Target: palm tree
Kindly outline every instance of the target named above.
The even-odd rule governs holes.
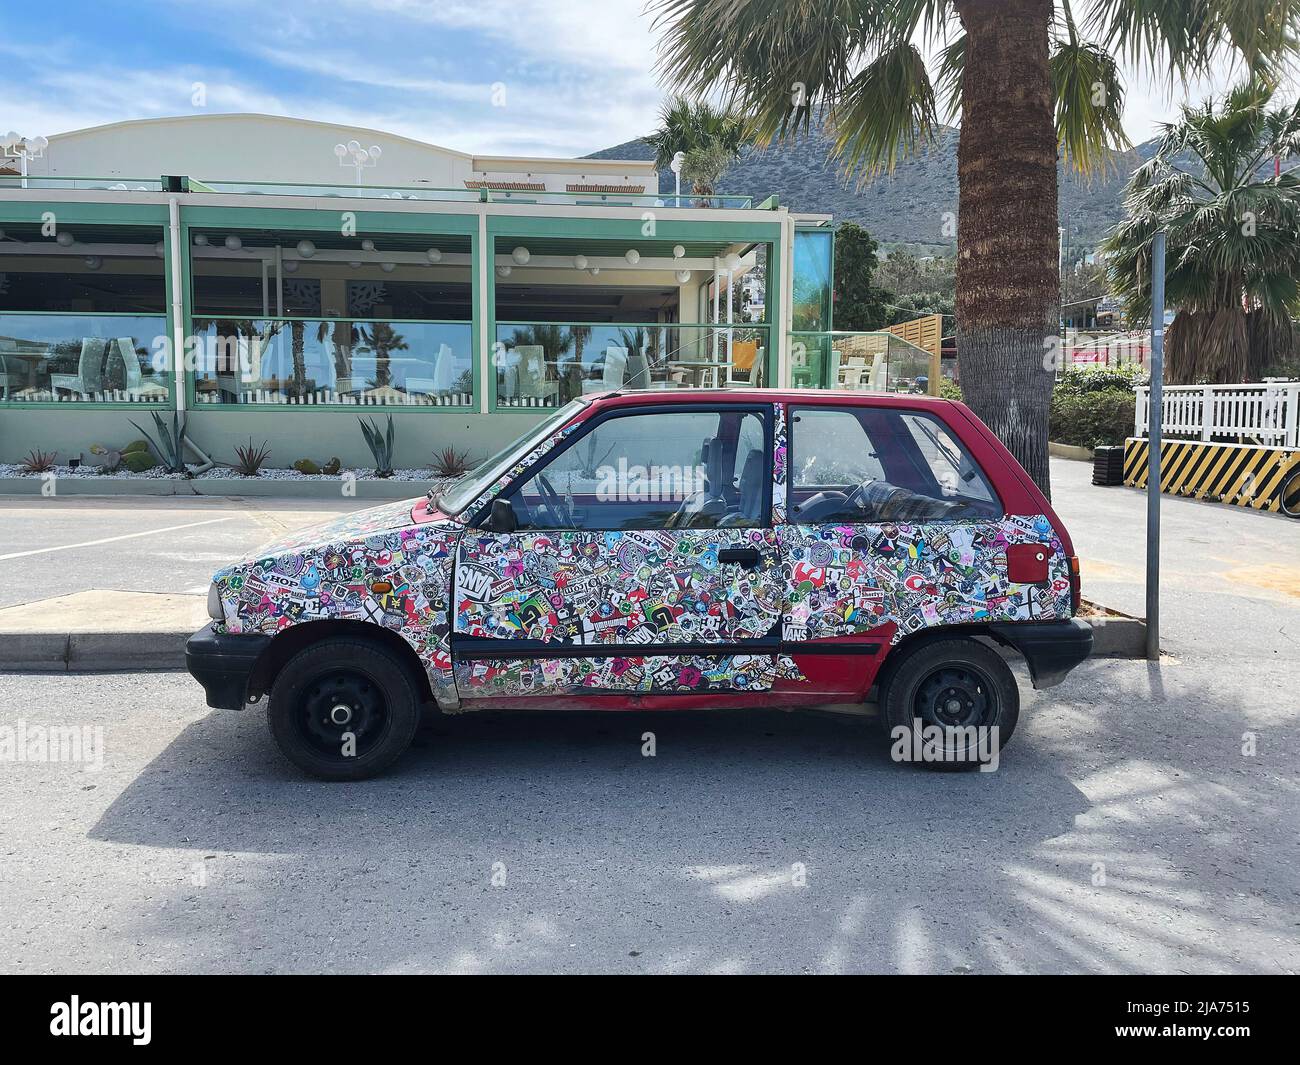
[[[367,327],[361,325],[355,326],[355,339],[360,350],[374,354],[375,358],[375,377],[368,383],[371,388],[391,387],[391,368],[390,357],[391,353],[409,349],[404,336],[393,329],[391,324],[381,321],[375,321]]]
[[[694,193],[698,196],[697,206],[710,207],[716,185],[737,154],[719,142],[712,142],[689,149],[685,154],[682,163],[682,176],[689,182]]]
[[[1295,351],[1294,317],[1300,313],[1300,166],[1281,173],[1280,161],[1300,150],[1300,104],[1270,109],[1275,91],[1257,80],[1232,89],[1221,101],[1182,109],[1180,120],[1165,126],[1155,155],[1132,175],[1126,191],[1126,217],[1106,242],[1112,284],[1134,318],[1148,321],[1151,313],[1150,260],[1152,237],[1161,228],[1168,234],[1166,293],[1177,315],[1167,331],[1166,381],[1173,384],[1234,383],[1257,378]]]
[[[961,222],[958,232],[957,337],[967,402],[996,432],[1045,491],[1049,487],[1046,446],[1052,376],[1044,342],[1058,330],[1057,151],[1080,170],[1100,167],[1126,142],[1121,127],[1124,91],[1117,56],[1185,77],[1236,55],[1253,68],[1270,67],[1294,53],[1299,0],[1092,0],[1081,19],[1061,0],[652,0],[662,36],[660,67],[673,86],[689,95],[719,93],[726,105],[747,116],[760,143],[809,127],[814,115],[827,122],[843,163],[868,177],[930,142],[938,122],[936,96],[962,121],[958,157]],[[932,76],[917,41],[939,49]]]
[[[712,196],[715,185],[727,168],[738,156],[741,148],[748,138],[748,130],[742,118],[724,109],[716,108],[706,101],[694,102],[678,97],[662,105],[660,113],[660,128],[645,139],[655,150],[655,164],[658,169],[668,168],[677,152],[684,153],[682,173],[696,194],[702,197]]]

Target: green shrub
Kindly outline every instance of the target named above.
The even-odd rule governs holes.
[[[942,378],[940,382],[939,391],[940,398],[962,402],[964,402],[964,395],[959,384],[947,378]]]
[[[292,468],[305,475],[316,475],[321,472],[319,467],[312,459],[304,458],[294,462]]]
[[[138,439],[129,443],[120,449],[121,454],[125,455],[135,452],[149,452],[149,445],[147,441],[143,439]]]
[[[140,473],[158,466],[159,462],[148,450],[127,452],[121,453],[121,464],[134,473]]]
[[[1137,385],[1146,384],[1149,378],[1146,370],[1134,363],[1117,366],[1073,367],[1064,371],[1055,387],[1055,393],[1075,395],[1106,391],[1126,391],[1132,395]]]
[[[1130,391],[1113,388],[1099,391],[1066,392],[1058,388],[1052,398],[1050,416],[1050,439],[1055,442],[1092,449],[1104,445],[1120,445],[1134,430],[1134,394]]]

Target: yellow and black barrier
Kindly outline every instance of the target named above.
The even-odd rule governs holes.
[[[1161,447],[1161,490],[1165,493],[1276,512],[1281,510],[1281,490],[1294,471],[1300,471],[1300,449],[1279,447],[1172,440],[1165,439]],[[1148,475],[1149,441],[1144,438],[1130,438],[1125,441],[1124,486],[1146,488]],[[1289,486],[1292,496],[1300,497],[1300,486],[1294,483]],[[1292,512],[1300,505],[1300,498],[1288,500]]]

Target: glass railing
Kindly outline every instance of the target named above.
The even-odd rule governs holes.
[[[486,189],[487,198],[494,202],[507,202],[583,206],[612,206],[662,208],[666,207],[732,209],[750,209],[753,205],[753,197],[741,195],[696,195],[684,193],[678,196],[671,193],[567,192]]]
[[[765,384],[769,349],[769,326],[749,323],[719,326],[711,324],[635,324],[498,322],[493,355],[496,407],[555,407],[586,393],[618,389],[681,389]]]
[[[357,184],[307,184],[280,182],[192,181],[190,191],[252,195],[372,198],[476,202],[481,198],[477,189]]]
[[[790,334],[792,387],[893,392],[924,393],[928,391],[931,368],[931,353],[889,332],[795,332]]]
[[[256,318],[212,317],[194,318],[194,396],[196,404],[281,404],[302,406],[419,407],[473,407],[473,325],[469,322],[358,319]]]
[[[751,209],[754,199],[747,195],[708,195],[605,191],[579,192],[479,187],[440,187],[421,185],[391,185],[360,183],[312,184],[190,179],[191,191],[253,195],[378,198],[461,202],[485,200],[496,202],[582,206],[666,207],[732,209]]]
[[[161,404],[170,400],[170,366],[166,316],[150,315],[71,313],[36,313],[0,311],[0,403],[124,403]]]
[[[1,175],[0,180],[0,189],[8,190],[15,189],[57,189],[117,191],[139,191],[156,192],[161,190],[161,180],[156,178],[90,177],[33,176]]]

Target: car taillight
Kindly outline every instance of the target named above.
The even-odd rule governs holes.
[[[1072,603],[1072,613],[1077,614],[1081,607],[1081,579],[1079,557],[1071,555],[1068,559],[1070,576],[1070,584]]]

